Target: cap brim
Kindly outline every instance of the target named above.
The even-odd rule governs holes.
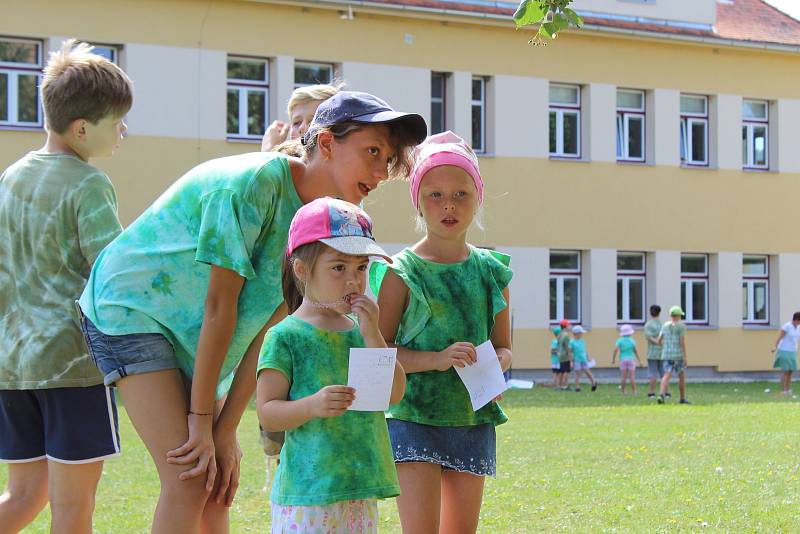
[[[367,237],[354,236],[336,237],[322,239],[318,240],[337,251],[347,255],[380,257],[389,263],[393,263],[391,257],[373,240]]]
[[[427,137],[427,125],[424,118],[420,115],[415,113],[407,113],[395,111],[382,111],[380,112],[354,117],[351,120],[355,122],[370,123],[374,124],[396,122],[400,123],[414,135],[417,142],[420,143]]]

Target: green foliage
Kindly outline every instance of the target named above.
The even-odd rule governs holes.
[[[517,29],[527,26],[538,26],[538,30],[529,43],[536,45],[544,44],[557,37],[558,33],[572,25],[579,28],[583,25],[583,20],[571,9],[567,7],[573,0],[522,0],[513,17]]]
[[[585,382],[583,392],[556,392],[546,388],[508,391],[502,403],[511,420],[497,428],[498,477],[487,478],[479,529],[481,533],[579,532],[798,532],[797,506],[800,502],[800,467],[798,433],[800,414],[798,400],[776,394],[776,384],[762,383],[745,384],[688,384],[688,394],[693,406],[677,404],[677,384],[673,385],[673,399],[663,406],[646,397],[646,385],[641,382],[638,396],[622,396],[615,384],[601,385],[596,393],[589,392]],[[94,532],[147,534],[158,495],[158,479],[150,458],[122,408],[120,412],[123,457],[106,462],[98,493]],[[231,514],[231,533],[261,533],[269,531],[269,509],[264,456],[260,449],[255,409],[246,411],[238,434],[244,453],[241,484]],[[401,533],[395,502],[391,499],[379,503],[381,534]],[[31,534],[47,534],[50,514],[47,510],[24,532]],[[7,467],[0,464],[0,488],[4,487]]]

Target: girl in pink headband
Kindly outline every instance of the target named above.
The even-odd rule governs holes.
[[[401,489],[397,502],[404,533],[429,532],[473,533],[477,530],[485,476],[496,474],[496,447],[495,426],[508,420],[499,405],[493,401],[474,411],[467,391],[454,368],[472,365],[477,361],[476,346],[491,340],[503,371],[510,367],[512,358],[508,284],[512,276],[506,255],[477,248],[467,243],[467,233],[483,201],[483,184],[475,154],[460,137],[449,131],[427,138],[415,151],[415,162],[410,181],[412,202],[424,223],[425,235],[418,243],[394,256],[392,266],[375,262],[371,276],[372,290],[379,295],[380,329],[387,342],[398,346],[398,359],[408,372],[405,396],[401,402],[389,407],[388,426]]]

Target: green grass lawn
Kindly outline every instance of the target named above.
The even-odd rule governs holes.
[[[775,383],[688,385],[693,406],[657,405],[643,395],[622,397],[615,385],[602,385],[596,393],[557,392],[542,388],[510,391],[502,403],[511,420],[498,428],[498,477],[487,481],[480,531],[488,533],[535,532],[668,532],[698,530],[736,532],[800,532],[800,445],[798,401],[775,395]],[[107,462],[99,492],[95,523],[98,533],[146,533],[158,492],[157,476],[144,449],[122,410],[123,458]],[[232,532],[267,532],[269,520],[263,456],[258,445],[255,412],[249,409],[239,432],[244,454],[241,485],[232,514]],[[381,503],[382,532],[399,532],[399,521],[393,500]],[[44,513],[28,531],[47,532],[48,518]],[[0,482],[5,483],[6,468],[0,466]]]

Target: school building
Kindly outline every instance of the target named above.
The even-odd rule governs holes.
[[[4,167],[45,140],[36,88],[47,53],[70,36],[91,42],[128,72],[135,82],[135,104],[128,117],[129,136],[114,158],[95,162],[109,173],[117,189],[123,225],[129,223],[183,172],[206,159],[257,150],[266,123],[286,116],[285,104],[294,86],[340,79],[349,89],[370,91],[386,99],[397,109],[422,113],[433,130],[452,129],[471,142],[478,154],[486,186],[486,227],[471,234],[473,243],[511,253],[515,274],[512,291],[516,369],[548,369],[549,326],[564,316],[590,330],[586,340],[592,357],[608,366],[618,324],[643,324],[649,304],[682,304],[687,313],[690,364],[721,373],[768,370],[777,327],[800,308],[800,244],[795,213],[800,180],[800,23],[758,0],[576,0],[572,5],[586,20],[584,29],[566,31],[547,47],[528,45],[533,30],[515,30],[511,18],[515,2],[474,0],[79,0],[64,2],[5,0],[0,21],[0,167]],[[406,183],[388,183],[370,196],[365,206],[375,220],[377,237],[393,252],[417,239]]]

